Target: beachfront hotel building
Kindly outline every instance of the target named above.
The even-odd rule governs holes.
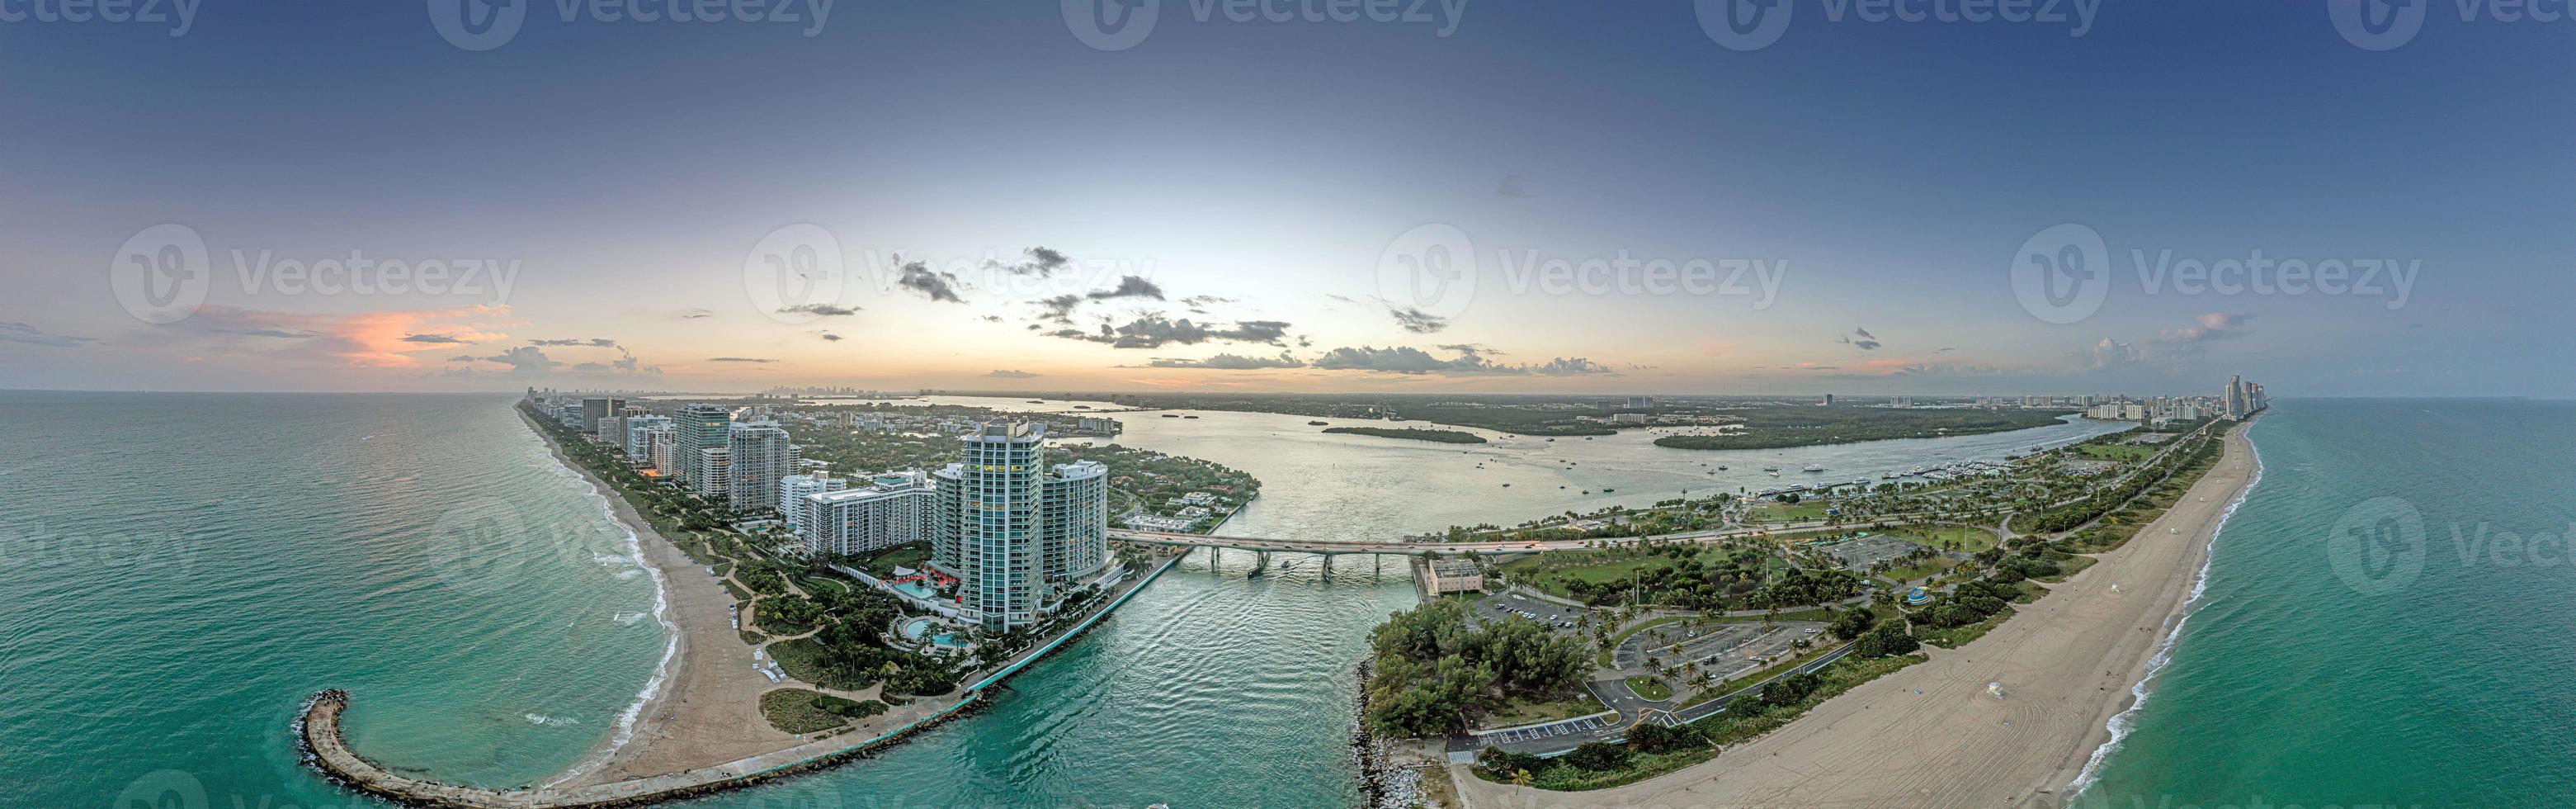
[[[729,449],[731,411],[721,406],[702,404],[684,406],[674,419],[674,456],[683,468],[662,470],[690,481],[694,490],[705,496],[713,486],[719,493],[729,481],[708,468],[707,449]]]
[[[855,556],[932,538],[934,489],[929,475],[918,470],[874,476],[835,490],[807,493],[798,509],[805,521],[795,526],[809,556]]]
[[[671,433],[673,420],[669,417],[656,415],[639,415],[626,417],[623,448],[631,463],[640,466],[654,465],[653,449],[656,436]]]
[[[957,578],[960,617],[993,632],[1033,625],[1111,565],[1107,546],[1106,468],[1095,462],[1046,466],[1043,461],[1044,430],[1027,424],[988,423],[960,439],[960,460],[933,473],[932,566]]]
[[[781,480],[795,473],[797,468],[798,449],[791,442],[790,435],[775,422],[738,422],[730,425],[728,437],[728,502],[731,509],[743,512],[778,508],[778,487]]]
[[[833,477],[826,471],[816,470],[801,474],[790,475],[778,480],[776,496],[781,519],[787,528],[803,536],[805,527],[814,523],[813,510],[809,499],[811,495],[844,490],[850,482],[845,479]]]
[[[697,450],[690,464],[690,490],[711,503],[729,503],[731,477],[729,467],[729,448],[725,446],[715,446]]]

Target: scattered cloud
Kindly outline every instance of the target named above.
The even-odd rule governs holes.
[[[859,311],[859,307],[847,307],[823,303],[809,303],[779,308],[778,312],[785,314],[805,314],[823,317],[845,316],[852,315]]]
[[[48,332],[23,322],[0,321],[0,342],[10,342],[49,347],[75,347],[94,342],[97,338],[56,334]]]
[[[2100,370],[2134,365],[2145,360],[2144,354],[2128,344],[2106,337],[2090,347],[2069,353],[2067,357],[2070,364],[2077,368],[2087,370]]]
[[[536,346],[522,346],[509,349],[500,354],[478,358],[482,361],[505,364],[511,367],[510,373],[517,375],[543,375],[553,370],[558,363]]]
[[[829,332],[823,332],[818,335],[824,340],[834,342],[845,340],[844,336]]]
[[[1163,368],[1190,368],[1224,370],[1244,370],[1302,368],[1307,364],[1296,359],[1284,350],[1276,357],[1246,356],[1227,353],[1222,353],[1203,359],[1155,358],[1148,363],[1148,367]]]
[[[713,362],[736,363],[756,363],[763,364],[776,362],[776,359],[764,358],[729,357],[711,357],[708,361]]]
[[[1865,351],[1874,351],[1882,347],[1882,343],[1864,328],[1856,327],[1851,334],[1840,337],[1839,341]]]
[[[1019,379],[1036,378],[1042,376],[1042,374],[1020,370],[996,369],[984,375],[985,377]]]
[[[1028,260],[1012,263],[993,261],[987,262],[986,267],[1024,275],[1042,275],[1051,273],[1069,264],[1069,258],[1062,252],[1041,246],[1027,249],[1024,253]]]
[[[1399,326],[1410,333],[1425,334],[1441,331],[1448,325],[1447,319],[1410,307],[1397,307],[1389,304],[1388,311],[1396,320]]]
[[[980,318],[985,322],[997,324],[1003,322],[1004,318],[999,315],[985,315]]]
[[[592,338],[588,339],[534,339],[529,341],[529,345],[540,346],[573,346],[604,347],[617,347],[616,341],[605,338]]]
[[[2247,313],[2219,313],[2213,312],[2197,316],[2192,326],[2166,330],[2159,335],[2159,341],[2169,344],[2188,345],[2242,336],[2249,333],[2248,325],[2254,315]]]
[[[1143,277],[1129,275],[1122,277],[1119,285],[1115,289],[1091,292],[1084,297],[1093,300],[1103,300],[1127,297],[1149,298],[1161,301],[1164,297],[1162,289]]]
[[[1069,328],[1049,332],[1054,337],[1106,344],[1121,349],[1156,348],[1169,344],[1193,345],[1213,340],[1281,345],[1288,323],[1279,321],[1239,321],[1232,328],[1216,329],[1185,319],[1171,320],[1158,315],[1146,315],[1120,327],[1103,323],[1095,333]]]
[[[399,339],[405,342],[435,344],[462,344],[471,342],[453,335],[437,334],[412,334]]]
[[[712,317],[714,313],[710,310],[704,309],[693,309],[683,311],[677,315],[682,319],[695,319]]]
[[[1316,359],[1311,367],[1324,370],[1342,370],[1415,375],[1433,374],[1452,375],[1579,375],[1616,373],[1610,366],[1584,358],[1555,358],[1539,364],[1503,364],[1490,361],[1485,351],[1456,351],[1460,346],[1443,347],[1459,353],[1459,357],[1443,359],[1417,348],[1402,346],[1382,348],[1362,346],[1332,349]]]
[[[959,279],[954,273],[932,270],[925,262],[913,261],[903,264],[896,285],[923,295],[931,300],[963,303],[963,299],[955,290]]]

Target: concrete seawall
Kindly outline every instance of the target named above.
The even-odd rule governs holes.
[[[890,745],[910,735],[960,715],[979,704],[985,690],[1086,631],[1185,557],[1183,553],[1164,562],[1114,601],[1054,641],[976,683],[959,702],[918,721],[864,739],[828,738],[715,766],[608,783],[569,787],[505,790],[450,785],[396,774],[354,753],[343,740],[340,723],[350,697],[340,688],[318,692],[307,702],[296,727],[305,762],[346,787],[403,804],[458,809],[577,809],[587,807],[631,807],[699,796],[753,785],[767,780],[832,766]]]

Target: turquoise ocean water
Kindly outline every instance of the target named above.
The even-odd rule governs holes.
[[[2576,509],[2576,402],[2299,399],[2278,404],[2252,428],[2264,475],[2217,540],[2204,593],[2128,733],[2082,801],[2102,806],[2565,806],[2576,800],[2576,706],[2566,685],[2576,666],[2576,553],[2567,543]]]
[[[651,617],[653,585],[586,485],[555,464],[499,397],[0,393],[0,603],[0,806],[371,806],[297,766],[287,728],[302,698],[320,687],[352,689],[351,739],[370,756],[446,780],[507,786],[542,779],[589,755],[652,676],[666,637]],[[2567,804],[2576,713],[2556,687],[2576,657],[2565,640],[2576,567],[2561,543],[2576,512],[2573,405],[2555,403],[2285,401],[2255,432],[2269,471],[2220,539],[2205,598],[2091,796],[2122,806],[2240,803]],[[1087,805],[1344,806],[1357,799],[1345,745],[1366,627],[1412,600],[1402,573],[1344,559],[1328,574],[1314,558],[1281,557],[1259,573],[1238,553],[1191,559],[1079,643],[1014,680],[988,709],[865,762],[687,804],[714,807]],[[1212,413],[1204,422],[1141,425],[1128,441],[1216,459],[1261,474],[1271,490],[1227,530],[1354,538],[1440,527],[1496,485],[1471,457],[1406,444],[1356,445],[1304,435],[1299,418]],[[1602,442],[1548,447],[1626,488],[1687,482],[1706,455],[1660,455]],[[1834,468],[1905,465],[1943,453],[2002,453],[2027,441],[2017,438],[1897,442]],[[2404,527],[2392,502],[2414,509],[2423,529],[2411,547],[2402,529],[2351,554],[2340,577],[2329,537],[2339,520]],[[1512,501],[1515,520],[1564,506]],[[2454,549],[2453,525],[2480,551],[2465,562]]]

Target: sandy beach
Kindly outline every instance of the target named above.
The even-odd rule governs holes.
[[[2122,546],[1986,635],[1958,650],[1927,649],[1931,660],[1868,683],[1823,704],[1786,727],[1679,772],[1616,788],[1582,792],[1551,792],[1485,782],[1458,766],[1450,768],[1465,802],[1472,807],[1565,806],[1695,807],[1726,806],[2057,806],[2073,799],[2068,790],[2096,749],[2111,739],[2106,724],[2134,702],[2132,691],[2188,601],[2222,517],[2256,474],[2251,450],[2239,426],[2227,435],[2223,457],[2174,507]],[[2005,699],[1987,696],[1987,683],[2000,682]]]
[[[641,561],[660,572],[666,619],[679,630],[677,649],[658,692],[644,702],[623,745],[614,731],[562,785],[601,783],[708,766],[794,746],[798,738],[773,728],[759,711],[758,696],[775,687],[753,669],[752,651],[731,624],[732,597],[720,583],[658,532],[602,481],[566,458],[552,436],[531,424],[531,429],[554,450],[556,460],[582,476],[609,501],[611,513],[638,537]]]

